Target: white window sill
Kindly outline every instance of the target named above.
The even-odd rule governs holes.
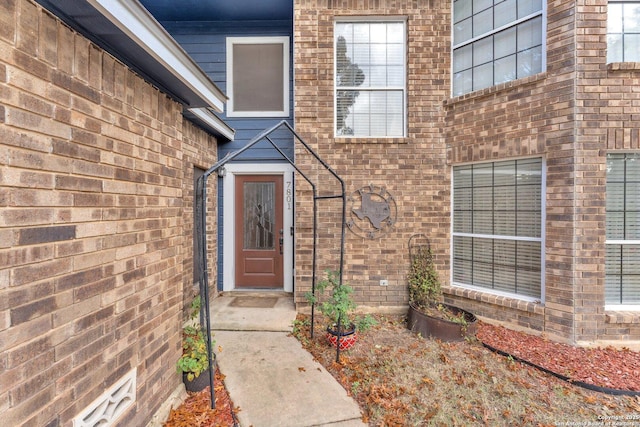
[[[358,137],[334,136],[334,142],[344,144],[350,143],[357,144],[405,144],[409,142],[409,138],[401,136],[395,137]]]

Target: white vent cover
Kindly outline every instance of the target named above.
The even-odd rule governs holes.
[[[135,402],[136,396],[136,369],[134,368],[123,377],[79,414],[73,419],[73,427],[107,427],[112,425],[122,413],[123,413]]]

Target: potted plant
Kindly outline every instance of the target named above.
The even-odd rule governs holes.
[[[363,331],[375,324],[375,319],[368,315],[363,317],[354,316],[356,305],[352,298],[353,288],[347,284],[340,284],[340,272],[327,270],[326,273],[327,277],[316,284],[316,293],[315,295],[310,292],[306,293],[305,298],[313,305],[317,305],[320,311],[329,321],[327,328],[327,339],[333,346],[337,346],[338,340],[340,343],[339,351],[347,350],[353,346],[357,340],[357,330]],[[328,297],[324,299],[320,303],[319,298],[326,290],[330,291]]]
[[[460,308],[445,304],[443,300],[441,286],[434,262],[433,255],[429,241],[424,235],[419,234],[411,237],[409,242],[411,264],[408,276],[409,298],[408,329],[417,332],[425,338],[432,337],[447,341],[459,341],[475,333],[476,325],[476,319],[474,315]]]
[[[207,387],[210,383],[211,370],[207,344],[202,327],[198,319],[201,305],[201,299],[199,295],[192,301],[189,320],[183,328],[182,341],[182,355],[177,362],[177,371],[183,374],[183,381],[188,391],[200,391]],[[201,375],[204,371],[208,375]]]

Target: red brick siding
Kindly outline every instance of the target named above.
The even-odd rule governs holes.
[[[345,179],[348,193],[366,184],[384,185],[398,202],[398,221],[393,231],[380,239],[366,240],[347,232],[345,276],[356,286],[359,303],[374,306],[397,305],[407,302],[406,279],[409,236],[417,231],[431,236],[442,281],[448,286],[450,270],[450,168],[457,164],[535,156],[544,158],[546,165],[545,300],[538,304],[456,288],[447,288],[446,299],[485,317],[538,331],[563,341],[574,342],[611,339],[638,339],[640,326],[623,322],[633,317],[604,313],[604,210],[605,158],[607,150],[639,149],[638,112],[638,64],[606,64],[606,0],[593,2],[560,0],[547,2],[546,69],[543,73],[455,98],[450,98],[450,0],[377,2],[308,0],[295,3],[296,128]],[[389,140],[339,140],[333,137],[333,23],[338,16],[406,16],[408,40],[408,138]],[[299,189],[297,195],[299,216],[297,242],[297,289],[304,291],[309,288],[310,209],[309,194]],[[308,168],[308,158],[299,150],[297,160]],[[379,278],[389,279],[389,288],[377,286]],[[610,326],[613,321],[623,324],[621,328]],[[319,258],[328,259],[326,251]]]
[[[182,203],[183,209],[184,239],[183,266],[184,316],[188,316],[192,298],[198,289],[197,283],[193,281],[193,273],[195,261],[192,256],[194,243],[192,238],[194,226],[193,222],[194,208],[194,167],[206,170],[216,162],[217,146],[215,138],[205,132],[188,121],[184,121],[185,127],[183,131],[183,192]],[[216,290],[217,250],[216,242],[217,214],[216,208],[217,194],[217,176],[208,178],[207,187],[207,227],[209,231],[207,235],[207,247],[209,276],[212,297]]]
[[[7,425],[70,425],[70,420],[133,367],[137,369],[137,402],[120,425],[144,425],[181,380],[174,368],[180,349],[183,296],[191,278],[191,217],[185,204],[192,204],[192,165],[209,166],[215,159],[215,140],[183,119],[181,106],[29,0],[2,1],[0,13],[0,191],[0,410]]]
[[[606,194],[606,153],[636,151],[640,149],[640,63],[606,64],[606,50],[607,1],[601,0],[593,2],[580,1],[576,10],[577,21],[576,112],[576,171],[575,175],[576,211],[576,276],[575,317],[576,339],[582,341],[609,340],[640,340],[640,323],[637,315],[621,312],[605,312],[604,305]]]
[[[389,233],[373,240],[360,237],[348,230],[346,235],[345,278],[354,288],[359,303],[374,307],[401,306],[407,303],[406,278],[409,263],[408,240],[413,233],[427,233],[433,242],[443,279],[447,282],[449,229],[448,207],[450,190],[443,129],[445,115],[442,103],[448,93],[449,35],[450,29],[449,6],[447,1],[417,2],[413,1],[375,2],[349,1],[334,2],[318,1],[296,2],[294,23],[296,86],[296,128],[321,156],[344,179],[348,195],[366,185],[384,186],[394,198],[398,207],[397,221]],[[406,138],[352,140],[334,137],[333,124],[333,29],[335,17],[367,15],[406,18],[408,65],[407,69],[408,133]],[[298,302],[304,301],[299,294],[309,289],[311,238],[310,194],[298,188],[297,197],[296,263]],[[333,205],[333,218],[320,217],[324,237],[334,236],[331,242],[320,242],[320,274],[325,266],[337,266],[337,242],[340,232],[334,225],[328,233],[330,219],[339,224],[339,206]],[[298,151],[295,158],[303,168],[310,168],[309,159],[302,151]],[[340,190],[333,183],[323,180],[319,188]],[[387,288],[379,285],[381,278],[389,281]],[[328,203],[322,201],[318,204],[324,213]],[[331,253],[324,248],[331,244]]]

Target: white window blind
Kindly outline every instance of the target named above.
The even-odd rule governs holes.
[[[606,271],[606,293],[605,300],[607,304],[615,305],[640,304],[640,153],[609,153],[607,157],[606,210],[606,255],[605,259]]]
[[[479,287],[501,292],[535,298],[541,298],[542,268],[541,246],[542,242],[542,194],[543,184],[541,159],[515,160],[453,167],[453,280],[455,284]]]
[[[335,26],[335,131],[337,136],[356,137],[404,137],[405,120],[405,22],[337,22]]]

